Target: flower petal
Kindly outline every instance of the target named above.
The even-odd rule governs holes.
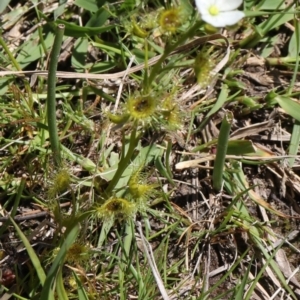
[[[230,11],[228,12],[223,12],[215,16],[213,16],[209,14],[204,14],[202,15],[202,19],[206,22],[215,27],[221,27],[230,26],[235,24],[241,20],[245,15],[244,12],[238,11]]]
[[[211,0],[195,0],[196,4],[197,7],[201,15],[209,13],[208,12],[208,10],[210,6],[215,2]]]
[[[215,3],[215,4],[219,9],[219,10],[223,12],[226,11],[230,11],[234,10],[240,6],[242,4],[243,0],[216,0]],[[209,0],[208,2],[210,2]]]

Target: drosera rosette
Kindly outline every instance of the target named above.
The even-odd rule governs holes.
[[[76,198],[75,200],[72,194],[72,197],[68,197],[67,200],[71,200],[73,201],[69,202],[62,203],[61,199],[50,199],[50,200],[47,204],[47,206],[53,217],[54,221],[54,222],[57,226],[57,232],[61,231],[62,232],[69,228],[73,228],[74,224],[78,223],[82,216],[85,212],[82,211],[82,208],[79,212],[79,203],[80,199]]]
[[[136,123],[134,124],[145,127],[152,124],[156,119],[158,111],[158,99],[152,95],[149,94],[145,95],[137,92],[132,95],[129,95],[125,101],[121,109],[121,112],[117,113],[106,112],[106,115],[111,122],[118,125],[123,125],[127,123]]]
[[[166,131],[174,131],[179,130],[182,128],[183,122],[183,112],[177,100],[177,96],[176,92],[172,91],[174,92],[169,93],[164,97],[163,98],[161,106],[161,111],[162,123]]]
[[[197,79],[197,83],[201,86],[204,87],[208,85],[211,79],[211,72],[213,69],[215,64],[215,60],[212,54],[212,48],[208,49],[205,46],[197,55],[194,62],[194,69],[195,75]]]
[[[133,121],[140,125],[146,126],[155,120],[158,110],[158,99],[153,96],[155,95],[148,94],[144,95],[142,94],[136,93],[133,95],[128,97],[127,102],[126,100],[125,106],[126,114],[130,116],[129,118]]]
[[[87,244],[83,244],[83,243],[79,241],[75,241],[67,251],[65,256],[64,259],[64,263],[74,266],[84,266],[90,261],[92,254],[93,256],[92,248]],[[60,247],[56,247],[47,254],[46,255],[47,257],[45,261],[46,265],[51,264],[57,256],[60,250]]]
[[[95,215],[105,223],[109,227],[111,227],[117,220],[117,222],[121,222],[129,220],[134,218],[137,212],[137,206],[133,203],[123,198],[117,197],[112,197],[104,202],[102,205],[96,206],[94,208]]]
[[[77,267],[77,268],[71,267],[73,266],[68,266],[70,270],[74,271],[68,275],[67,274],[64,278],[64,284],[68,297],[68,299],[78,299],[78,292],[79,284],[83,287],[85,292],[87,296],[88,297],[84,299],[99,299],[99,291],[97,291],[97,285],[95,285],[95,279],[91,276],[90,275],[92,274],[86,274],[85,270]]]
[[[157,12],[155,11],[148,11],[146,14],[143,10],[142,15],[143,15],[142,19],[140,16],[141,14],[140,12],[136,12],[131,15],[129,19],[127,16],[123,21],[123,25],[126,32],[126,36],[130,35],[133,40],[135,40],[139,41],[139,39],[143,39],[149,36],[157,26]]]
[[[49,182],[48,195],[50,199],[54,198],[58,195],[62,193],[67,191],[71,186],[71,174],[70,170],[66,167],[61,167],[61,168],[53,172],[50,177]]]
[[[73,265],[78,265],[82,266],[88,262],[89,262],[90,259],[92,255],[92,253],[91,248],[87,245],[89,244],[84,244],[81,242],[76,242],[71,245],[71,246],[67,251],[65,258],[65,262],[68,264]]]
[[[72,211],[70,215],[70,213],[64,213],[60,208],[57,204],[53,213],[54,217],[57,223],[61,225],[59,226],[62,228],[70,228],[77,222],[81,215],[81,213],[80,212]]]
[[[155,12],[149,12],[151,13],[144,14],[143,18],[139,18],[139,20],[138,22],[136,17],[132,17],[131,20],[131,33],[135,36],[139,37],[140,38],[144,38],[148,37],[153,29],[157,26],[155,20],[156,19]]]
[[[158,23],[160,27],[160,29],[162,33],[175,34],[180,28],[184,22],[185,18],[181,8],[179,7],[172,7],[174,8],[165,9],[160,12],[158,19]]]
[[[152,199],[158,195],[158,191],[157,190],[158,184],[152,183],[149,180],[149,175],[147,172],[143,171],[144,167],[145,166],[141,165],[135,170],[133,172],[129,179],[128,184],[128,190],[132,199],[132,201],[136,204],[138,212],[145,213],[148,207],[148,203],[150,199]]]

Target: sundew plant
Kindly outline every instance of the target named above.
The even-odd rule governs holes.
[[[299,3],[295,1],[242,0],[110,1],[2,0],[0,4],[1,23],[0,46],[0,247],[0,299],[144,299],[296,299],[300,297],[299,259],[300,181],[298,152],[300,112],[298,79],[299,67]]]

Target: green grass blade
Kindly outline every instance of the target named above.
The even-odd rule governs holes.
[[[134,225],[132,221],[133,220],[130,220],[126,222],[125,227],[125,235],[124,240],[123,238],[124,243],[122,246],[122,252],[119,271],[120,295],[120,299],[126,300],[126,290],[124,284],[126,280],[126,273],[127,267],[131,265],[130,250],[132,245],[132,241],[134,233]]]
[[[300,122],[298,121],[296,121],[293,127],[289,148],[289,155],[297,155],[299,146],[300,136]],[[288,161],[289,167],[292,168],[294,164],[295,160],[295,158],[289,158]]]
[[[175,185],[175,184],[170,173],[169,172],[169,171],[164,165],[161,159],[161,157],[157,157],[155,160],[155,166],[161,175],[165,177],[174,187]],[[166,163],[168,163],[167,161]]]
[[[223,107],[224,103],[227,101],[228,101],[229,90],[227,85],[225,84],[223,84],[218,98],[216,102],[209,112],[207,114],[204,119],[200,125],[196,130],[197,131],[198,131],[202,130],[208,121],[210,117]]]
[[[251,267],[253,260],[254,257],[252,257],[252,258],[247,269],[245,274],[243,274],[243,277],[241,283],[237,288],[237,290],[235,294],[235,299],[243,299],[243,298],[245,291],[246,286],[248,282],[248,279]]]
[[[261,243],[259,238],[255,237],[254,236],[254,240],[255,240],[258,247],[259,247],[263,254],[266,259],[266,262],[262,267],[252,283],[251,287],[249,289],[245,298],[243,299],[247,300],[251,299],[251,297],[258,281],[260,280],[263,275],[263,273],[269,265],[276,274],[281,283],[284,287],[289,293],[289,295],[293,297],[293,299],[297,299],[297,298],[291,288],[287,283],[284,277],[277,264],[274,260],[274,258],[277,252],[282,246],[283,243],[276,248],[272,254],[273,255],[269,255],[263,244]]]
[[[276,96],[274,100],[276,100],[281,107],[292,117],[296,119],[296,120],[300,122],[300,105],[298,102],[294,101],[289,97],[283,96]]]
[[[36,271],[40,281],[41,285],[44,285],[46,279],[46,275],[36,254],[34,250],[30,244],[28,240],[21,230],[11,217],[9,215],[9,218],[16,230],[26,249],[29,256]]]
[[[297,78],[299,65],[299,54],[298,56],[299,50],[299,45],[300,41],[299,38],[300,26],[298,21],[295,17],[294,20],[295,31],[291,38],[291,40],[289,44],[289,56],[294,57],[296,58],[294,69],[293,76],[288,89],[288,94],[291,94],[294,88],[295,83]],[[293,51],[292,49],[293,47]]]
[[[62,271],[62,268],[60,268],[57,276],[56,283],[56,289],[57,295],[59,300],[68,300],[68,297],[64,287]]]
[[[21,198],[23,190],[25,186],[26,180],[24,179],[22,179],[20,185],[18,189],[17,195],[14,200],[14,204],[10,214],[11,218],[13,219],[17,212]],[[5,221],[7,222],[4,222],[0,229],[0,237],[6,231],[7,227],[9,224],[9,220]]]
[[[8,5],[10,1],[11,0],[2,0],[0,4],[0,13],[1,13],[5,10]]]
[[[238,269],[239,264],[243,261],[244,257],[248,254],[249,250],[250,249],[246,249],[246,250],[236,261],[224,275],[211,287],[199,297],[199,300],[209,299],[211,298],[205,298],[208,296],[212,294],[221,284],[225,282],[225,281],[233,272],[237,267]]]
[[[66,237],[47,275],[47,276],[43,289],[41,293],[41,297],[40,299],[48,300],[52,300],[54,299],[52,287],[57,275],[57,273],[63,262],[66,254],[68,250],[73,243],[76,239],[78,235],[79,231],[79,225],[75,225],[69,232]]]
[[[230,131],[231,125],[233,118],[233,116],[231,112],[227,112],[222,122],[222,123],[218,140],[217,148],[217,152],[215,162],[213,173],[213,187],[216,191],[220,191],[222,187],[223,176],[223,172],[227,150]]]
[[[74,275],[77,284],[78,290],[78,300],[89,300],[89,298],[82,284],[81,280],[80,280],[75,272],[73,272],[73,277]]]

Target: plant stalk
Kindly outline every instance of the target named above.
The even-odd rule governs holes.
[[[47,102],[47,118],[49,134],[50,142],[53,155],[54,159],[55,166],[58,167],[60,166],[62,161],[61,157],[60,144],[58,133],[56,118],[56,98],[55,94],[56,88],[56,74],[59,56],[63,39],[64,31],[65,27],[62,23],[57,26],[56,36],[55,37],[53,46],[50,57],[50,63],[48,79]]]
[[[172,45],[167,45],[162,55],[155,65],[153,67],[150,73],[148,80],[147,88],[146,92],[148,92],[151,85],[157,75],[158,75],[162,68],[162,64],[163,62],[171,52],[179,46],[185,43],[186,40],[191,37],[194,37],[195,33],[198,29],[202,23],[202,21],[197,21],[187,32],[180,36],[177,42],[176,42]]]

